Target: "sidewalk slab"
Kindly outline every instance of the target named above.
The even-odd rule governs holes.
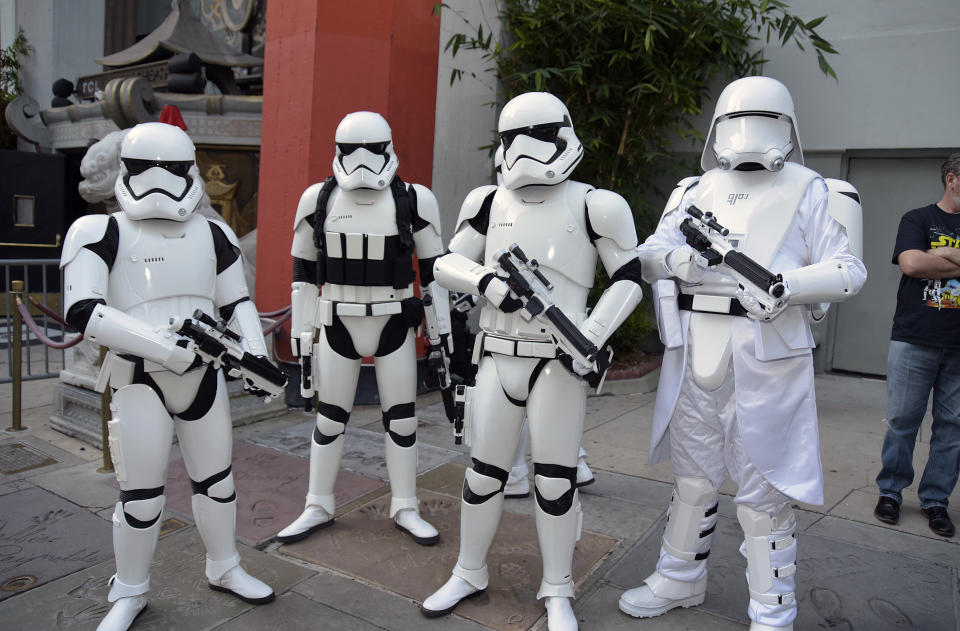
[[[137,631],[181,629],[207,629],[238,616],[254,607],[230,595],[209,590],[204,573],[204,548],[195,527],[182,529],[160,539],[152,567],[148,609],[137,619]],[[115,562],[111,559],[0,603],[0,618],[7,629],[72,629],[93,631],[109,609],[107,580],[115,571]],[[311,575],[310,571],[243,546],[239,546],[244,566],[250,574],[266,582],[279,594]]]
[[[434,629],[446,631],[481,631],[485,627],[455,614],[439,619],[428,619],[419,612],[419,603],[413,600],[365,583],[353,578],[321,567],[316,575],[296,586],[294,591],[314,601],[323,603],[368,622],[381,629]]]
[[[309,563],[318,564],[383,587],[402,596],[421,602],[448,579],[458,556],[460,528],[460,498],[420,490],[421,514],[440,531],[440,543],[429,547],[417,545],[406,535],[397,530],[388,515],[389,497],[381,498],[338,518],[336,526],[319,532],[305,541],[280,547],[281,553]],[[504,511],[489,557],[490,584],[485,594],[463,602],[457,609],[458,615],[495,629],[514,631],[529,629],[544,612],[543,604],[535,600],[541,577],[541,565],[533,518]],[[574,559],[574,581],[587,577],[617,544],[616,539],[585,531],[577,544]]]
[[[909,558],[901,553],[876,551],[865,547],[801,532],[798,536],[799,554],[797,575],[799,614],[794,626],[797,630],[833,628],[882,630],[910,628],[928,631],[952,630],[956,628],[954,605],[955,584],[952,569]],[[746,612],[749,598],[745,578],[746,561],[739,553],[742,532],[736,520],[722,516],[718,520],[710,553],[707,599],[698,609],[721,617],[748,623]],[[606,575],[611,585],[625,589],[640,586],[645,578],[655,569],[659,550],[659,534],[651,534]]]
[[[13,434],[4,432],[0,434],[0,483],[5,483],[72,466],[83,462],[81,459],[32,435],[28,432]]]
[[[829,512],[831,516],[861,522],[886,530],[908,533],[954,546],[953,552],[957,557],[960,565],[960,537],[956,536],[947,538],[936,534],[930,529],[928,520],[920,511],[920,503],[914,492],[905,490],[899,523],[894,525],[885,524],[874,518],[873,511],[878,499],[878,493],[874,487],[867,490],[854,490]],[[955,522],[960,521],[960,515],[954,507],[947,510]],[[960,497],[957,502],[951,506],[960,506]]]
[[[111,531],[97,516],[43,489],[29,488],[0,497],[0,587],[0,601],[16,596],[26,590],[32,591],[47,583],[110,558],[112,554]]]
[[[262,631],[269,629],[288,631],[377,631],[382,628],[330,607],[315,602],[296,593],[291,592],[278,597],[274,602],[256,607],[229,621],[214,628],[226,631]]]
[[[346,426],[346,442],[340,468],[380,480],[388,481],[384,452],[383,433]],[[259,434],[248,439],[250,443],[303,458],[309,460],[311,437],[316,423],[311,420],[266,434]],[[433,446],[419,442],[419,459],[418,474],[427,471],[459,457],[460,452]]]
[[[241,442],[233,446],[233,473],[237,496],[237,536],[246,544],[256,546],[268,541],[302,513],[308,485],[309,465],[305,460],[263,447]],[[191,484],[182,458],[170,463],[165,491],[168,509],[192,519]],[[379,480],[342,470],[338,475],[334,491],[337,505],[343,505],[385,485]]]

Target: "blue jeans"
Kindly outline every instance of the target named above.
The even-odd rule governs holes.
[[[960,474],[960,350],[919,345],[891,340],[888,357],[887,392],[887,415],[888,427],[882,447],[882,468],[876,479],[880,494],[902,502],[901,490],[911,484],[914,476],[913,455],[917,434],[926,411],[929,394],[933,389],[933,423],[929,454],[918,489],[918,494],[922,507],[946,506]]]

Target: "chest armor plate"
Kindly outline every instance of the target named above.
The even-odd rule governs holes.
[[[719,223],[730,230],[728,237],[732,245],[762,265],[769,268],[793,222],[799,204],[815,173],[794,163],[787,163],[781,171],[775,173],[766,171],[758,172],[724,171],[715,168],[703,175],[695,190],[695,203],[701,210],[713,212]]]
[[[324,228],[325,259],[321,282],[345,285],[406,287],[413,281],[412,256],[401,244],[397,223],[396,206],[390,190],[359,189],[348,191],[337,189],[330,196]]]
[[[131,221],[121,211],[115,214],[118,226],[118,250],[109,278],[109,305],[135,315],[157,325],[164,325],[170,316],[189,316],[194,308],[203,308],[209,313],[212,307],[216,281],[216,258],[211,230],[206,219],[199,215],[183,223],[158,219]]]
[[[585,195],[592,189],[583,183],[568,181],[558,185],[528,187],[515,191],[500,187],[492,203],[486,238],[484,263],[491,267],[498,267],[493,255],[501,248],[508,248],[513,243],[517,243],[527,256],[537,260],[544,275],[556,285],[572,282],[584,288],[592,287],[596,271],[597,253],[586,230]]]

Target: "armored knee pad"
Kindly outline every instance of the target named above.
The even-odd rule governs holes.
[[[317,407],[317,413],[316,426],[313,433],[313,441],[319,445],[326,445],[331,443],[339,437],[344,434],[346,425],[349,419],[350,413],[339,406],[320,401]]]
[[[200,482],[191,479],[191,486],[194,495],[204,495],[215,501],[222,503],[227,503],[236,499],[235,489],[232,474],[232,465]]]
[[[572,508],[576,487],[576,467],[568,467],[552,464],[534,463],[535,494],[538,505],[545,513],[554,516],[559,516],[567,513]]]
[[[154,525],[160,518],[165,502],[163,494],[164,486],[148,489],[120,490],[120,502],[122,507],[123,517],[127,524],[133,528],[140,529],[147,529]]]
[[[394,405],[384,412],[383,421],[384,431],[395,444],[401,447],[410,447],[416,443],[416,432],[419,421],[415,415],[415,404],[411,402],[403,404]]]
[[[483,503],[502,492],[509,476],[509,472],[493,465],[482,462],[474,458],[472,467],[466,471],[462,495],[464,501],[469,504],[478,505]]]

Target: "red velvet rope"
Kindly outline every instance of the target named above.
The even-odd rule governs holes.
[[[44,305],[36,301],[32,297],[28,297],[31,304],[47,316],[54,320],[58,323],[74,331],[77,330],[71,325],[57,313]]]
[[[29,312],[29,307],[19,301],[17,307],[29,329],[42,343],[49,347],[61,350],[75,346],[84,338],[79,334],[72,339],[61,342],[57,342],[44,335]]]
[[[283,324],[290,319],[293,311],[288,308],[283,316],[265,329],[263,332],[264,337],[268,336],[278,329]],[[261,314],[262,317],[266,314]]]
[[[259,316],[265,318],[270,318],[282,315],[283,314],[291,309],[291,305],[290,305],[278,310],[269,312],[259,313]]]

